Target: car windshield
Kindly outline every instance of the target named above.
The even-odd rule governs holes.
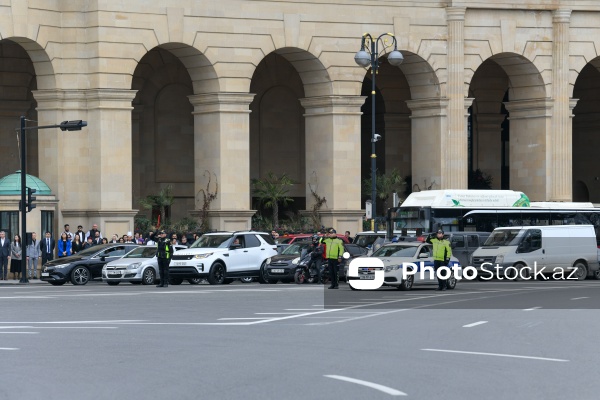
[[[124,258],[153,258],[156,254],[156,247],[150,246],[148,247],[139,247],[128,253]]]
[[[494,231],[487,239],[484,244],[484,246],[515,246],[519,244],[524,233],[524,230],[520,229],[504,229],[502,230]]]
[[[280,254],[285,255],[300,255],[302,251],[302,250],[307,249],[311,246],[311,242],[299,242],[290,245]]]
[[[357,235],[352,243],[362,247],[367,247],[372,245],[377,239],[378,238],[383,238],[385,237],[385,233],[381,233],[383,234],[357,234]]]
[[[371,257],[414,257],[419,246],[413,246],[391,245],[387,245],[382,247],[373,253]]]
[[[197,240],[190,248],[227,248],[230,240],[228,240],[232,238],[232,234],[221,234],[217,235],[204,235]]]
[[[85,249],[77,253],[78,256],[87,256],[92,255],[100,251],[101,249],[96,246],[92,246],[92,247]]]

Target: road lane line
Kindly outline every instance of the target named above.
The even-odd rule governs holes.
[[[407,396],[407,394],[398,390],[385,386],[371,382],[366,381],[348,377],[337,375],[324,375],[324,377],[343,381],[353,383],[371,388],[385,393],[394,396]]]
[[[488,321],[477,321],[479,322],[470,323],[472,324],[463,325],[464,328],[469,328],[480,325],[488,323]]]
[[[547,361],[562,362],[569,362],[569,360],[551,358],[528,356],[517,355],[494,353],[477,352],[465,351],[449,350],[439,349],[420,349],[423,351],[439,352],[454,353],[462,354],[479,355],[502,357],[514,358],[527,359]]]
[[[101,321],[103,320],[93,321],[87,321],[49,321],[27,322],[10,322],[0,321],[0,324],[59,324],[105,324],[122,323],[126,323],[147,322],[144,320],[107,320]]]
[[[0,326],[0,329],[31,329],[34,327],[32,326]]]
[[[576,300],[587,299],[590,297],[580,297],[576,298],[572,298],[571,300]]]
[[[523,309],[523,311],[531,311],[539,309],[541,309],[541,307],[537,306],[539,307],[534,307],[526,309]]]
[[[264,320],[265,318],[266,317],[257,318],[247,317],[241,318],[241,317],[239,318],[221,318],[217,319],[220,321],[229,320]]]
[[[0,348],[0,352],[1,350],[10,351],[19,350],[19,348]]]

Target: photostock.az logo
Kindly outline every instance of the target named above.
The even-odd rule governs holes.
[[[348,280],[349,285],[354,289],[363,290],[374,290],[380,288],[384,282],[384,264],[382,260],[378,258],[358,258],[351,261],[348,268],[348,278],[358,278],[354,279]]]

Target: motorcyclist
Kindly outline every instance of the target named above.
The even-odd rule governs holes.
[[[316,282],[321,282],[321,268],[323,252],[323,247],[321,244],[321,240],[319,236],[315,234],[311,237],[312,243],[310,248],[311,260],[311,266],[308,268],[315,268],[317,272],[317,278]]]

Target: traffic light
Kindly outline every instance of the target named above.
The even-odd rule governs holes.
[[[36,191],[36,189],[34,189],[27,187],[27,212],[33,211],[31,210],[34,208],[36,208],[36,205],[32,203],[37,199],[33,195]]]
[[[84,127],[87,126],[87,121],[78,120],[75,120],[71,121],[65,121],[61,122],[59,126],[62,131],[72,131],[81,130],[83,126]]]

